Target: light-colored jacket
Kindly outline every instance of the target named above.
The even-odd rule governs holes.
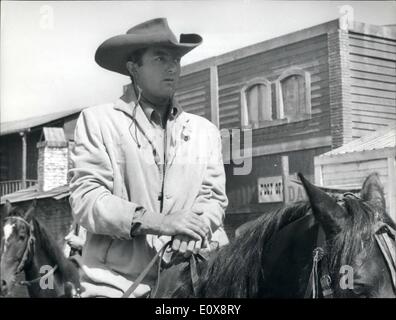
[[[182,111],[167,124],[167,160],[164,178],[163,210],[160,214],[161,171],[155,161],[152,148],[148,140],[154,141],[152,128],[140,105],[136,109],[136,114],[133,114],[134,102],[126,103],[120,99],[114,103],[84,109],[77,122],[75,133],[75,146],[71,154],[73,165],[70,187],[71,191],[70,202],[75,219],[88,231],[86,244],[83,251],[83,265],[94,270],[100,269],[100,274],[109,274],[108,279],[123,277],[127,282],[121,286],[123,290],[136,279],[155,254],[170,237],[164,236],[142,235],[131,238],[130,231],[135,212],[143,207],[153,218],[183,209],[201,209],[205,220],[211,229],[212,239],[224,245],[228,240],[223,228],[224,213],[228,202],[225,191],[225,176],[221,151],[221,140],[218,128],[204,118]],[[151,285],[156,278],[156,272],[153,267],[144,282]],[[135,125],[133,116],[144,130],[146,138]],[[109,285],[121,289],[110,281]]]

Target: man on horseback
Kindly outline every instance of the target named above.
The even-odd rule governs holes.
[[[180,74],[180,58],[203,42],[198,34],[182,34],[179,42],[163,17],[142,23],[132,28],[125,34],[112,37],[100,45],[96,52],[95,60],[101,67],[131,77],[132,83],[122,97],[114,103],[88,108],[81,113],[76,126],[75,137],[75,147],[72,152],[71,189],[70,202],[77,222],[87,229],[87,237],[81,264],[84,275],[85,296],[102,296],[119,297],[128,289],[164,245],[171,240],[173,252],[186,258],[195,252],[209,248],[209,243],[214,241],[223,246],[228,240],[223,228],[224,213],[228,202],[225,192],[225,176],[221,152],[221,140],[218,128],[203,117],[184,112],[174,97]],[[134,292],[132,296],[146,296],[156,279],[156,271],[153,267]],[[164,260],[170,262],[166,252]]]

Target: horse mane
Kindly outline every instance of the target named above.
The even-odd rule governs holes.
[[[64,255],[58,244],[54,238],[44,225],[38,218],[32,216],[31,221],[32,219],[34,230],[34,235],[36,239],[36,245],[39,243],[41,249],[47,253],[48,257],[54,265],[58,265],[59,273],[64,281],[68,280],[72,277],[73,273],[74,266],[72,262],[67,259]]]
[[[375,226],[379,223],[386,223],[395,229],[395,224],[382,207],[377,204],[364,201],[360,199],[348,198],[344,199],[347,218],[345,224],[340,233],[339,233],[327,243],[327,251],[329,255],[329,263],[331,272],[338,278],[340,266],[345,265],[353,266],[355,260],[359,255],[363,257],[370,251],[375,243],[374,236],[376,232]]]
[[[220,249],[217,255],[213,256],[208,262],[198,265],[200,277],[198,285],[198,297],[255,298],[260,297],[260,289],[264,288],[267,280],[264,276],[265,266],[262,265],[263,254],[271,243],[270,239],[276,233],[287,225],[307,215],[312,213],[309,202],[299,202],[264,214],[246,229],[241,236],[235,239],[229,244]],[[369,253],[375,243],[374,237],[378,223],[384,222],[395,229],[395,224],[383,209],[375,203],[352,198],[344,198],[347,218],[341,232],[331,239],[327,241],[325,250],[328,255],[330,272],[337,282],[340,277],[340,266],[345,265],[353,266],[355,257]],[[184,284],[177,289],[173,296],[178,297],[192,296],[191,279],[187,280],[190,275],[184,274],[180,282]]]
[[[280,229],[306,215],[310,210],[310,204],[301,202],[269,212],[257,219],[255,223],[245,230],[242,235],[219,250],[218,254],[203,265],[199,265],[200,278],[198,290],[200,296],[235,298],[251,298],[258,297],[260,288],[265,280],[263,274],[262,257],[261,255],[269,244],[269,239]],[[176,296],[185,296],[187,292],[191,292],[191,288],[186,285],[182,285],[175,293]],[[225,287],[225,283],[230,284]],[[189,281],[182,281],[185,283]]]

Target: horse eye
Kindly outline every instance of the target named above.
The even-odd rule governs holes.
[[[19,240],[25,240],[26,237],[24,235],[20,235],[19,238]]]

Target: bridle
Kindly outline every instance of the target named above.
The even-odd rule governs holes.
[[[328,255],[325,250],[326,244],[325,234],[321,226],[319,227],[317,239],[317,245],[312,254],[313,257],[311,273],[305,293],[304,298],[319,298],[320,296],[324,298],[333,298],[334,292],[332,285],[332,279],[330,275],[329,268]],[[396,232],[392,227],[385,223],[381,222],[375,226],[375,230],[374,237],[384,258],[391,277],[394,292],[396,293]],[[354,194],[344,194],[344,197],[352,195],[357,198]]]
[[[385,260],[390,273],[392,282],[393,288],[396,294],[396,235],[396,231],[391,227],[388,224],[382,223],[377,225],[377,231],[374,236],[382,254]]]
[[[35,245],[36,239],[34,236],[34,227],[32,223],[30,223],[23,218],[18,216],[10,216],[5,218],[5,220],[12,219],[20,221],[24,223],[28,227],[29,233],[29,237],[27,241],[26,246],[21,259],[17,267],[15,274],[16,275],[22,272],[28,265],[31,261],[34,254]],[[29,286],[40,281],[45,280],[50,277],[55,273],[58,268],[58,265],[55,265],[52,269],[42,276],[36,278],[32,280],[26,281],[21,281],[16,284],[23,286]]]

